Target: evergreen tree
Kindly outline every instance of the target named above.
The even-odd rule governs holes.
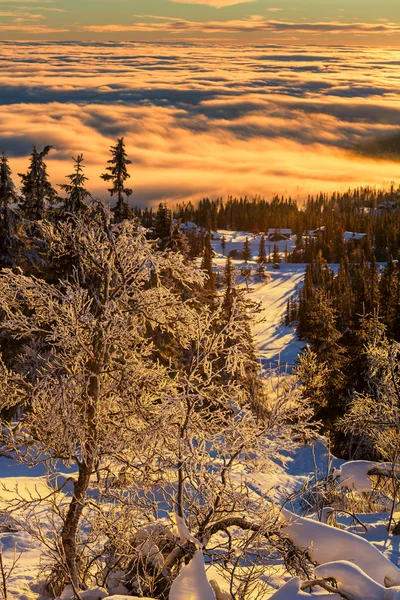
[[[18,198],[13,180],[6,152],[3,150],[0,160],[0,209],[1,229],[9,234],[10,230],[10,218],[9,209],[10,205],[17,202]]]
[[[161,249],[165,249],[170,246],[170,243],[172,235],[173,223],[172,212],[168,208],[166,203],[160,203],[157,212],[155,216],[155,221],[153,229],[154,238],[159,240],[159,245]]]
[[[31,159],[29,168],[26,174],[19,174],[22,181],[21,191],[22,195],[19,206],[22,214],[26,219],[33,220],[39,220],[43,219],[49,206],[54,204],[58,199],[57,193],[49,181],[47,171],[47,167],[44,160],[51,150],[52,146],[47,146],[39,153],[35,145],[31,154]]]
[[[224,255],[225,255],[226,244],[226,240],[225,236],[222,236],[221,241],[221,248]]]
[[[110,194],[117,197],[117,201],[115,206],[112,210],[116,223],[133,217],[133,212],[127,200],[133,194],[132,189],[125,187],[125,182],[130,176],[127,170],[127,165],[133,164],[127,159],[127,155],[125,150],[124,137],[117,139],[117,144],[110,149],[112,157],[108,162],[110,166],[105,169],[109,172],[101,175],[105,182],[112,181],[112,186],[109,190]]]
[[[12,250],[17,238],[12,235],[13,223],[12,214],[10,210],[10,205],[17,202],[18,198],[12,178],[7,156],[4,150],[0,158],[0,268],[9,266],[14,263],[14,259]]]
[[[85,187],[85,183],[88,179],[84,174],[83,163],[84,159],[82,153],[75,159],[73,159],[75,163],[74,168],[74,172],[66,177],[71,181],[67,184],[60,184],[58,187],[67,193],[67,194],[62,211],[64,213],[69,213],[75,215],[88,209],[84,201],[91,198],[91,194]]]
[[[207,279],[204,287],[208,294],[214,296],[215,294],[215,286],[216,284],[215,279],[215,275],[213,271],[213,265],[212,261],[213,257],[213,252],[210,239],[210,232],[205,237],[205,242],[203,254],[203,258],[201,264],[201,269],[207,273]]]
[[[267,263],[267,258],[265,246],[265,239],[264,235],[262,235],[260,240],[259,251],[257,260],[258,264],[263,265]]]
[[[226,262],[224,271],[223,276],[223,284],[225,287],[225,292],[223,301],[223,305],[224,311],[227,317],[230,318],[232,311],[234,295],[234,267],[232,263],[231,255],[228,255]]]
[[[250,260],[251,260],[252,256],[249,238],[247,236],[246,238],[243,249],[243,258],[246,263]]]
[[[275,264],[279,264],[281,261],[281,259],[278,246],[277,244],[274,244],[273,254],[272,258],[272,262]]]

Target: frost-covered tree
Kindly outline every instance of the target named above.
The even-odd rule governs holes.
[[[203,308],[197,314],[197,325],[190,333],[191,341],[181,368],[174,375],[175,394],[162,407],[162,428],[156,429],[153,438],[160,436],[162,451],[147,458],[147,467],[151,481],[148,485],[148,499],[153,513],[143,516],[144,498],[128,485],[121,492],[114,491],[113,498],[124,498],[125,508],[115,511],[113,519],[106,510],[103,527],[111,534],[112,561],[126,572],[125,583],[134,594],[167,599],[169,586],[196,548],[201,546],[237,593],[249,586],[251,576],[240,577],[240,566],[258,561],[261,566],[275,552],[274,541],[280,541],[276,509],[266,498],[254,496],[246,479],[248,472],[269,469],[270,461],[279,448],[292,446],[291,436],[304,431],[309,414],[306,404],[295,394],[288,393],[269,403],[262,413],[255,413],[243,382],[248,375],[248,355],[251,343],[239,301],[234,300],[231,319],[220,325],[225,316],[222,308],[213,311]],[[170,517],[171,526],[158,518],[166,514]],[[258,572],[258,584],[262,576]]]
[[[0,365],[0,408],[21,407],[19,424],[2,422],[2,450],[15,451],[20,459],[30,464],[43,461],[55,469],[57,461],[76,468],[72,495],[56,506],[62,524],[58,536],[52,537],[63,571],[74,587],[96,575],[123,569],[125,584],[140,594],[166,598],[169,587],[198,543],[223,568],[238,547],[245,562],[274,551],[271,535],[279,536],[275,512],[268,499],[255,498],[246,478],[251,469],[267,469],[277,449],[290,448],[295,433],[301,432],[308,417],[307,409],[295,394],[272,400],[261,412],[254,412],[246,382],[252,345],[247,313],[244,317],[240,296],[232,297],[228,315],[223,304],[214,310],[197,302],[195,293],[204,276],[178,253],[160,251],[133,220],[113,226],[107,209],[95,202],[80,218],[58,224],[43,222],[43,235],[52,252],[61,256],[73,249],[78,261],[70,277],[54,284],[7,269],[0,274],[1,330],[23,343],[13,361]],[[162,363],[155,333],[160,330],[172,336],[178,357]],[[99,500],[91,499],[89,507],[88,491],[94,486]],[[168,514],[175,523],[173,530],[165,524],[165,518]],[[106,548],[99,552],[99,540],[107,540]],[[79,530],[84,516],[88,520],[84,531]],[[108,555],[106,572],[102,557]],[[185,301],[181,289],[187,289]],[[185,522],[193,534],[188,535]]]
[[[173,381],[156,358],[151,330],[156,326],[171,333],[184,346],[188,344],[195,317],[173,290],[173,280],[186,288],[201,281],[201,276],[179,256],[159,253],[132,221],[126,221],[120,226],[111,227],[109,214],[101,205],[92,207],[84,218],[56,226],[43,222],[43,234],[52,251],[61,255],[73,249],[78,260],[72,276],[57,285],[7,270],[1,274],[0,306],[4,317],[1,328],[13,338],[23,340],[24,344],[10,371],[2,367],[1,409],[18,405],[26,408],[21,420],[17,440],[10,429],[8,439],[3,438],[3,444],[17,447],[22,441],[29,449],[26,460],[30,462],[60,460],[69,465],[74,464],[78,472],[69,506],[62,514],[61,547],[69,577],[75,586],[80,581],[80,563],[78,559],[78,537],[80,520],[85,507],[91,477],[108,469],[117,472],[121,465],[131,464],[139,447],[145,453],[146,443],[152,443],[153,435],[165,420],[160,414],[160,404],[174,393]]]
[[[399,372],[400,350],[400,344],[387,338],[385,327],[376,315],[368,317],[364,317],[360,334],[364,341],[361,356],[363,367],[363,379],[365,387],[365,392],[352,394],[350,409],[342,424],[345,431],[354,435],[359,440],[359,444],[369,444],[375,452],[375,456],[397,466],[400,462],[400,377]],[[394,509],[399,497],[399,485],[398,474],[393,468],[393,499],[392,512],[389,527],[393,516]],[[400,529],[400,523],[396,526]]]
[[[44,218],[49,207],[54,204],[58,199],[56,191],[49,181],[45,159],[52,147],[47,145],[40,153],[34,145],[31,155],[30,165],[26,174],[19,174],[22,180],[21,193],[21,197],[19,207],[23,216],[29,220],[40,220]]]
[[[70,183],[59,185],[60,189],[64,191],[67,195],[64,201],[63,209],[62,210],[64,214],[69,214],[74,215],[86,210],[87,208],[86,201],[91,198],[91,194],[85,187],[85,183],[88,179],[84,174],[84,168],[83,166],[84,158],[82,153],[75,158],[73,158],[74,162],[74,172],[71,174],[66,176],[70,181]]]
[[[131,177],[126,167],[133,163],[128,159],[125,148],[124,137],[118,139],[116,145],[111,147],[112,158],[107,163],[111,166],[106,167],[107,173],[101,175],[102,179],[107,182],[112,181],[112,186],[109,190],[111,197],[116,196],[117,201],[115,206],[112,210],[114,214],[115,221],[120,222],[126,219],[132,218],[133,212],[129,204],[128,200],[132,193],[132,189],[126,187],[126,181]]]

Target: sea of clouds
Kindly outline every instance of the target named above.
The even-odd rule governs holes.
[[[71,170],[71,157],[83,151],[92,192],[104,196],[107,187],[99,177],[106,165],[110,145],[120,136],[124,136],[132,163],[130,185],[134,190],[133,203],[140,204],[232,195],[260,194],[268,198],[275,194],[289,194],[301,200],[309,193],[365,185],[389,185],[391,181],[400,182],[400,166],[396,154],[400,141],[400,77],[400,49],[358,47],[211,45],[191,43],[156,44],[136,43],[68,43],[2,42],[0,57],[0,143],[9,153],[14,174],[26,170],[32,144],[55,146],[48,163],[53,182],[61,183]]]

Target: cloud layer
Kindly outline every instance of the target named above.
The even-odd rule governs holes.
[[[192,43],[167,44],[113,43],[10,43],[2,43],[0,66],[0,144],[8,150],[14,172],[25,171],[31,144],[52,144],[55,148],[48,166],[55,182],[62,183],[65,175],[71,171],[71,156],[82,151],[86,157],[91,190],[104,196],[106,186],[99,177],[106,164],[109,147],[117,136],[124,135],[132,162],[133,201],[139,204],[169,200],[196,200],[204,196],[289,194],[300,199],[311,193],[366,184],[377,185],[400,180],[400,163],[383,158],[376,160],[362,156],[363,149],[378,148],[381,157],[386,141],[397,135],[400,113],[398,68],[400,64],[399,50],[336,47],[208,46]]]

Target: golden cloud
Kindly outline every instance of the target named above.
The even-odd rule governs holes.
[[[284,47],[177,44],[103,43],[49,43],[5,43],[8,60],[0,65],[0,139],[10,155],[14,173],[25,172],[32,144],[52,144],[55,149],[50,155],[49,168],[54,183],[62,183],[71,169],[71,157],[84,152],[90,189],[96,195],[105,196],[107,185],[100,178],[109,157],[109,148],[118,136],[124,135],[133,164],[131,170],[134,203],[156,203],[162,200],[197,200],[204,196],[260,194],[268,198],[275,194],[289,194],[300,199],[311,193],[400,180],[400,163],[389,160],[375,160],[363,157],[355,150],[371,139],[385,139],[397,133],[400,116],[400,83],[397,72],[400,61],[400,50],[389,49],[317,47],[313,46]]]
[[[254,2],[257,0],[171,0],[176,3],[189,4],[197,4],[208,5],[216,8],[220,8],[247,3]]]

